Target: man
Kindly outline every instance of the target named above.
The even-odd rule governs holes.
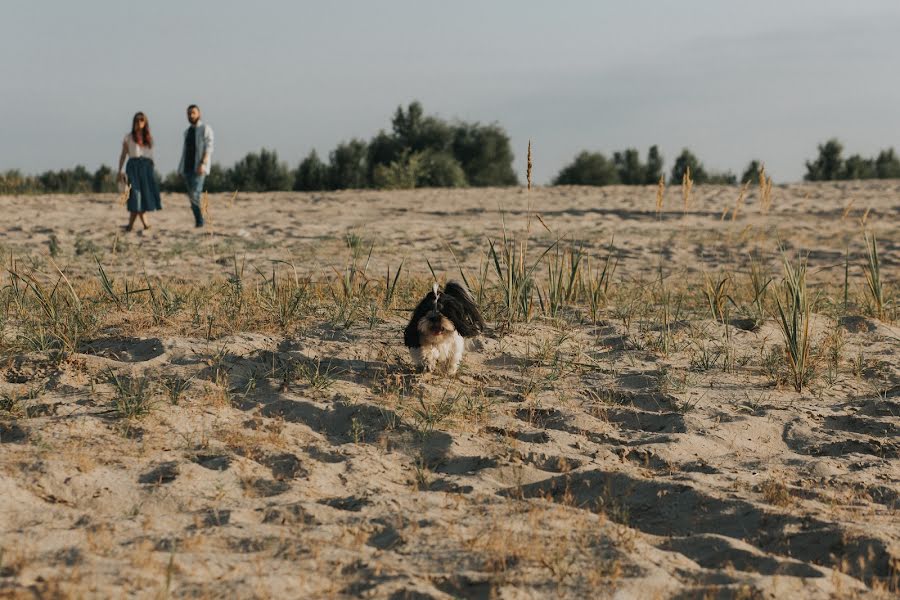
[[[213,150],[213,132],[210,126],[200,121],[201,113],[198,106],[192,104],[187,109],[187,116],[190,126],[185,132],[183,150],[179,164],[178,170],[184,177],[194,216],[196,228],[203,227],[204,223],[201,201],[205,179],[209,172],[211,163],[211,157]]]

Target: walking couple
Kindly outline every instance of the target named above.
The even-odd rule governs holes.
[[[118,177],[130,185],[127,207],[130,215],[126,231],[132,231],[135,222],[139,217],[145,229],[151,229],[145,213],[162,209],[158,183],[155,176],[153,160],[153,141],[147,117],[142,111],[133,116],[131,132],[125,136],[119,161]],[[178,171],[184,178],[196,227],[202,227],[204,223],[201,201],[204,183],[210,169],[213,146],[213,132],[210,126],[201,121],[201,113],[198,105],[190,105],[187,110],[187,116],[190,126],[184,131],[184,141]]]

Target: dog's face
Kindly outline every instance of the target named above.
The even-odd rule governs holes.
[[[457,330],[452,321],[438,311],[437,302],[435,309],[420,318],[417,323],[417,329],[420,335],[420,339],[423,344],[437,343],[445,336],[453,333]]]

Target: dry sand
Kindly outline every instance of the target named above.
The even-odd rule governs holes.
[[[344,326],[315,314],[293,332],[239,331],[206,337],[202,323],[190,331],[127,322],[104,328],[62,361],[43,352],[5,352],[0,374],[0,499],[0,597],[425,598],[821,598],[894,597],[900,586],[900,325],[855,311],[842,317],[820,311],[813,317],[814,348],[835,331],[842,337],[841,355],[800,394],[766,374],[765,356],[782,341],[773,318],[754,331],[698,315],[671,319],[672,349],[653,345],[661,330],[625,322],[623,307],[610,304],[594,324],[581,307],[489,331],[474,343],[457,378],[417,375],[400,338],[408,306]],[[809,253],[810,285],[839,290],[849,243],[852,294],[863,298],[861,219],[877,234],[883,278],[895,289],[900,271],[900,182],[779,186],[771,213],[762,215],[752,188],[736,218],[721,215],[739,196],[736,187],[698,186],[685,214],[679,189],[668,189],[663,213],[655,213],[655,187],[511,189],[220,195],[210,197],[210,228],[195,231],[184,196],[167,196],[148,233],[121,233],[126,211],[110,196],[0,197],[0,252],[6,264],[45,266],[49,250],[72,282],[97,280],[96,255],[114,279],[148,276],[202,282],[243,272],[247,282],[291,262],[299,275],[325,282],[348,264],[348,245],[374,243],[368,272],[378,279],[405,259],[403,279],[425,282],[428,258],[440,278],[457,276],[456,259],[474,274],[486,258],[487,239],[525,231],[531,206],[544,221],[531,220],[531,249],[544,248],[558,236],[579,241],[596,261],[614,240],[619,287],[663,277],[673,287],[724,272],[746,273],[748,252],[757,251],[778,275],[777,242]],[[115,416],[109,373],[191,381],[176,405],[160,399],[149,415],[128,420]],[[278,381],[278,367],[305,365],[306,378]],[[1,322],[7,343],[19,332],[13,318]]]

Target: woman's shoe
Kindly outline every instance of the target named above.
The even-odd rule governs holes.
[[[127,225],[123,227],[123,228],[125,232],[130,232],[133,230],[133,226],[131,225]]]

